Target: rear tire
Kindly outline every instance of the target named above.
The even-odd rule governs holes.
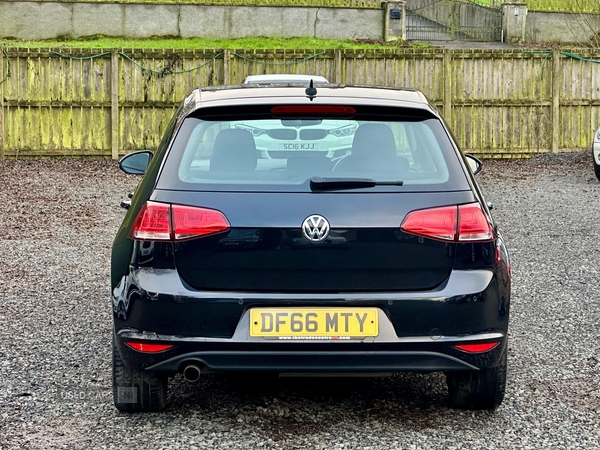
[[[123,412],[138,412],[159,411],[165,409],[167,402],[167,377],[150,371],[132,369],[125,366],[121,358],[115,343],[113,339],[112,347],[113,357],[113,369],[112,373],[113,381],[113,397],[114,403],[117,409]]]
[[[446,374],[449,394],[449,400],[452,407],[462,409],[496,409],[502,402],[505,394],[507,370],[507,349],[505,348],[502,355],[500,364],[495,367],[477,371],[457,372],[451,372]]]

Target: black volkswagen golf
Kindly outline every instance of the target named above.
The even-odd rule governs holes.
[[[179,373],[192,382],[205,373],[227,371],[290,374],[374,374],[410,371],[446,373],[450,405],[459,408],[496,408],[504,398],[507,368],[507,336],[510,301],[510,272],[507,251],[474,177],[482,163],[462,154],[437,112],[420,92],[414,90],[312,83],[308,86],[237,86],[197,89],[182,102],[155,153],[135,152],[119,161],[124,172],[145,174],[133,196],[112,250],[113,362],[114,401],[119,411],[158,411],[167,405],[167,377]]]

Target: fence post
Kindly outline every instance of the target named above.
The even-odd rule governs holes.
[[[560,60],[561,54],[559,49],[553,49],[552,72],[552,110],[551,114],[552,126],[552,152],[555,153],[559,151],[560,145],[560,96],[561,98],[560,88],[562,80],[561,73],[562,70]]]
[[[117,160],[119,157],[119,134],[120,130],[119,123],[119,100],[118,96],[119,92],[119,53],[116,49],[112,51],[111,58],[111,149],[112,159]]]
[[[342,50],[340,49],[336,49],[335,51],[334,49],[335,72],[334,83],[341,84],[342,84]]]
[[[4,53],[4,48],[0,46],[0,159],[4,159],[4,136],[5,132],[4,119],[4,92],[5,88],[4,86],[6,79],[8,75],[5,70],[5,64],[8,64],[5,60]]]
[[[450,49],[444,49],[443,54],[443,70],[444,78],[443,101],[443,116],[448,126],[452,127],[452,54]]]
[[[226,49],[223,52],[223,74],[224,72],[223,79],[223,84],[226,85],[230,85],[231,83],[230,70],[230,50]]]
[[[450,28],[451,40],[454,41],[455,39],[455,32],[457,28],[456,19],[456,5],[455,0],[452,0],[451,5],[451,24]]]

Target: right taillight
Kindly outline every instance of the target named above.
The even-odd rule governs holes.
[[[152,201],[148,201],[142,207],[135,220],[130,237],[136,240],[169,241],[179,241],[206,236],[229,230],[231,226],[224,214],[217,210],[179,205],[171,205]]]
[[[444,241],[457,242],[479,242],[492,240],[494,236],[492,226],[478,203],[432,208],[413,211],[408,214],[401,225],[401,230],[416,235]]]

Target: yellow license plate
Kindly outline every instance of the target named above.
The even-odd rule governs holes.
[[[255,308],[250,310],[250,337],[304,338],[327,339],[335,338],[373,337],[378,335],[378,308]]]

